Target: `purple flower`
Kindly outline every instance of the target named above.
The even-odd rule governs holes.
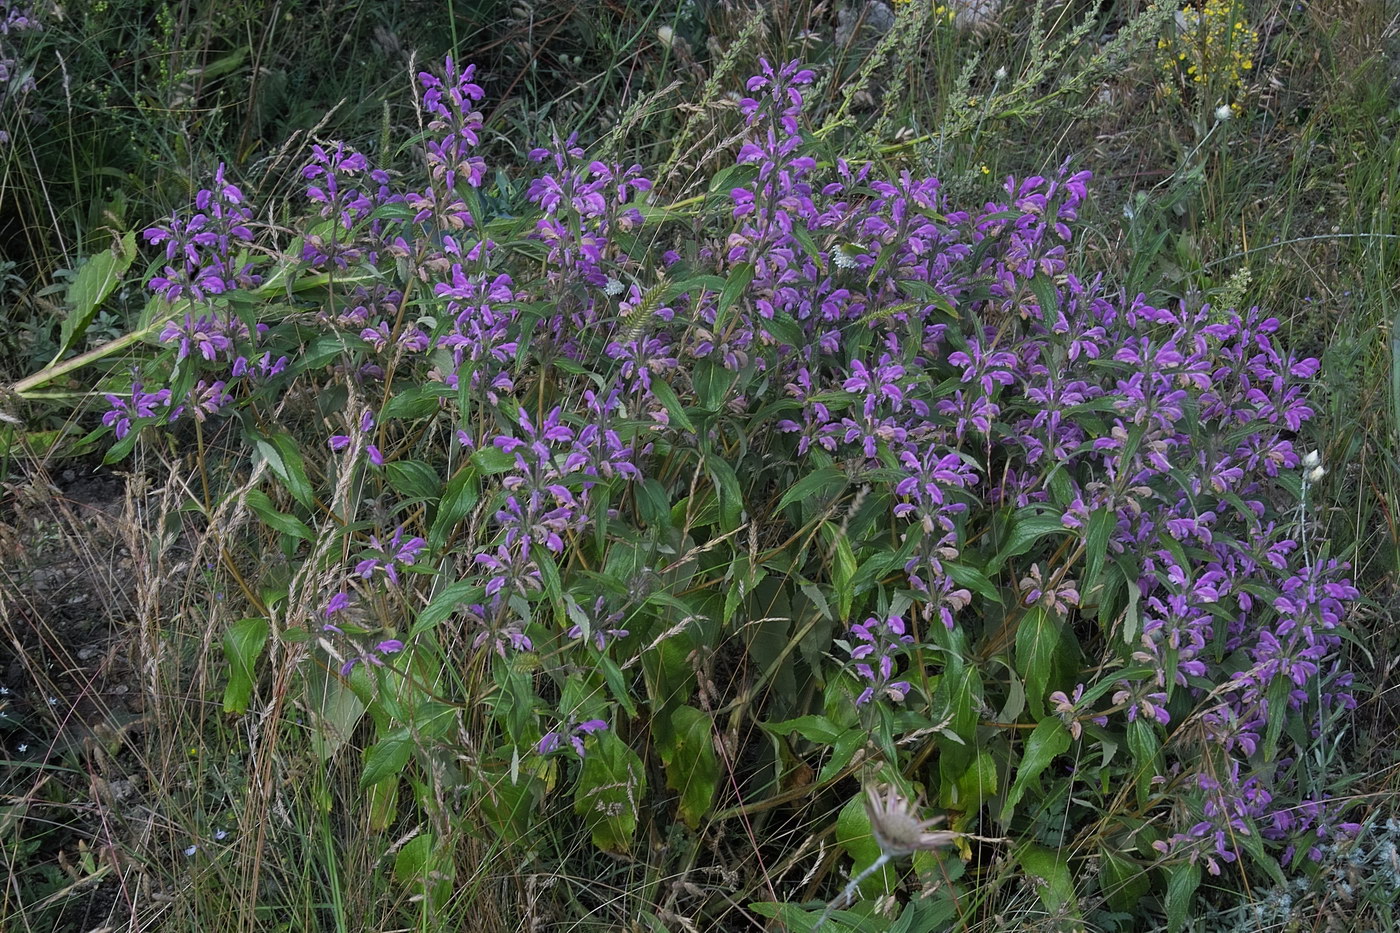
[[[379,642],[370,650],[353,656],[342,665],[340,671],[341,677],[348,677],[357,664],[364,663],[374,666],[384,666],[383,657],[403,651],[405,646],[401,640],[395,639],[388,639]]]
[[[399,584],[398,568],[415,564],[418,556],[426,547],[426,540],[417,536],[405,539],[403,526],[399,526],[387,543],[381,543],[377,536],[371,534],[369,551],[364,552],[369,555],[360,560],[355,569],[356,574],[367,579],[376,571],[382,571],[393,585]]]
[[[567,739],[580,759],[585,757],[584,737],[598,731],[608,729],[607,723],[599,718],[576,723],[571,719],[557,729],[545,734],[537,745],[537,750],[542,756],[551,753],[562,747],[563,742]]]
[[[162,389],[152,393],[145,392],[140,381],[133,381],[128,399],[109,394],[103,395],[112,407],[102,418],[103,424],[114,429],[115,437],[119,440],[125,437],[131,430],[134,419],[153,417],[158,406],[169,406],[171,395],[170,389]]]

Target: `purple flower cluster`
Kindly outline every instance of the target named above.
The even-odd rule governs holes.
[[[546,733],[538,743],[537,750],[540,754],[545,755],[560,749],[567,740],[580,760],[586,753],[584,742],[586,736],[608,728],[607,722],[598,718],[579,722],[570,720],[562,724],[556,729]]]
[[[640,203],[652,186],[640,169],[591,160],[573,137],[530,153],[546,170],[527,187],[544,258],[539,274],[499,268],[511,255],[485,238],[464,196],[481,184],[479,87],[449,60],[444,75],[419,75],[431,134],[425,143],[428,183],[421,192],[397,193],[391,177],[342,147],[316,148],[304,175],[319,221],[305,258],[327,269],[369,269],[388,256],[401,280],[336,289],[313,317],[347,349],[334,371],[372,399],[328,445],[387,459],[368,439],[395,386],[431,387],[432,433],[507,462],[487,500],[491,539],[463,556],[479,574],[485,598],[461,609],[476,647],[500,655],[533,649],[528,610],[560,568],[587,566],[582,532],[628,517],[614,492],[628,481],[694,498],[672,468],[689,450],[733,450],[735,473],[777,467],[795,476],[840,463],[878,489],[900,555],[880,587],[902,587],[911,609],[850,626],[850,660],[863,685],[857,705],[909,697],[906,619],[977,638],[988,585],[1018,595],[997,609],[1013,627],[1025,603],[1083,625],[1095,650],[1149,675],[1113,677],[1112,710],[1080,710],[1084,687],[1048,698],[1079,739],[1113,727],[1162,732],[1201,722],[1213,743],[1211,756],[1169,762],[1163,779],[1189,786],[1205,817],[1172,845],[1228,861],[1237,822],[1269,827],[1281,845],[1334,819],[1334,805],[1299,799],[1285,768],[1262,750],[1270,725],[1313,704],[1352,705],[1337,630],[1356,592],[1336,562],[1315,562],[1275,503],[1279,475],[1304,463],[1293,437],[1312,414],[1304,390],[1319,366],[1280,349],[1278,321],[1259,312],[1155,305],[1070,273],[1070,248],[1089,173],[1069,171],[1005,182],[1004,196],[973,213],[953,210],[936,178],[873,178],[871,166],[819,165],[802,135],[803,90],[815,76],[796,64],[762,66],[741,103],[746,131],[735,161],[752,180],[732,189],[722,231],[664,254],[662,265],[692,283],[680,289],[625,248],[623,236],[646,222]],[[231,252],[248,239],[247,211],[221,171],[193,217],[148,231],[170,263],[154,288],[172,300],[186,295],[217,307],[165,327],[179,363],[204,375],[186,404],[201,419],[228,405],[236,379],[249,394],[288,369],[214,299],[257,278],[248,267],[233,275]],[[384,544],[374,537],[354,572],[396,584],[428,545],[401,525]],[[103,417],[120,438],[172,399],[137,385]],[[717,418],[759,413],[774,427],[731,443],[723,428],[676,415],[695,403]],[[1093,620],[1110,572],[1137,609],[1097,629]],[[567,721],[539,743],[541,753],[572,745],[605,723]],[[1025,524],[1070,545],[1052,552],[1034,540],[1002,554],[1004,532]],[[599,651],[625,632],[599,601],[587,633]],[[744,287],[711,289],[717,275]]]
[[[22,45],[16,39],[24,34],[41,31],[44,27],[29,5],[12,2],[0,2],[0,118],[0,124],[11,125],[13,116],[23,115],[25,99],[36,87],[32,72],[23,67]],[[0,129],[0,146],[8,145],[11,140],[8,130]]]
[[[252,245],[251,212],[245,205],[242,191],[226,179],[224,163],[219,163],[211,187],[199,190],[195,200],[195,212],[185,218],[175,215],[163,225],[156,225],[144,230],[143,237],[150,243],[164,246],[166,264],[161,274],[149,279],[149,288],[172,304],[184,296],[206,304],[212,297],[238,288],[247,289],[255,287],[262,281],[251,261],[240,261],[240,251]]]
[[[357,440],[364,443],[364,452],[370,462],[375,466],[383,467],[385,461],[382,453],[377,445],[366,442],[375,426],[375,419],[372,411],[366,407],[361,413],[353,433],[332,435],[328,440],[328,446],[333,451],[342,451],[356,444]]]
[[[104,395],[112,408],[102,416],[102,424],[113,429],[115,437],[120,440],[131,432],[135,419],[155,417],[158,408],[170,406],[171,392],[167,387],[152,393],[145,392],[141,382],[133,381],[128,398],[109,394]]]
[[[383,573],[391,585],[399,585],[399,568],[415,564],[418,557],[426,547],[426,540],[419,536],[405,537],[404,530],[402,526],[396,528],[391,538],[386,542],[381,542],[376,535],[371,535],[368,549],[355,568],[355,574],[369,580],[376,572]]]
[[[896,659],[914,639],[907,631],[903,620],[898,615],[885,618],[872,617],[851,626],[850,633],[854,641],[849,650],[855,671],[866,684],[856,699],[856,705],[861,706],[877,698],[887,698],[896,702],[903,701],[910,689],[910,682],[896,679]]]

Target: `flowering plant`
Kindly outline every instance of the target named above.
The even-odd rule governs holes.
[[[968,211],[948,203],[936,178],[890,177],[825,153],[802,134],[808,68],[764,65],[740,102],[745,141],[690,212],[656,204],[644,168],[592,159],[573,137],[533,151],[540,175],[487,197],[474,72],[451,61],[419,78],[428,120],[417,184],[340,145],[315,147],[304,174],[311,209],[299,237],[262,262],[254,220],[222,169],[193,210],[146,233],[163,251],[149,284],[162,350],[108,395],[114,459],[157,431],[193,439],[206,515],[234,506],[258,521],[228,529],[225,563],[245,584],[249,616],[230,629],[228,711],[249,709],[269,644],[304,668],[312,715],[358,708],[376,736],[363,761],[363,786],[384,801],[408,774],[423,811],[475,800],[460,816],[517,840],[566,788],[596,847],[643,857],[726,860],[722,826],[780,807],[815,826],[838,808],[837,837],[856,875],[882,856],[856,777],[950,813],[946,852],[914,846],[914,871],[941,878],[933,899],[906,904],[907,924],[956,915],[989,855],[968,845],[969,832],[991,824],[1047,913],[1164,912],[1177,928],[1204,872],[1280,871],[1351,828],[1299,756],[1352,701],[1338,633],[1356,590],[1306,531],[1303,491],[1321,465],[1301,457],[1294,439],[1311,414],[1304,388],[1319,366],[1280,347],[1277,320],[1259,311],[1156,306],[1077,273],[1074,229],[1091,177],[1081,170],[1007,181],[1000,199]],[[815,874],[797,846],[767,888],[798,900]],[[643,856],[637,835],[651,819],[690,841]],[[752,910],[810,925],[820,909],[769,901]],[[888,854],[860,888],[888,892],[899,882]],[[261,533],[277,540],[285,561],[261,568]],[[684,895],[694,915],[716,908],[699,889]],[[1073,883],[1094,862],[1096,887]]]

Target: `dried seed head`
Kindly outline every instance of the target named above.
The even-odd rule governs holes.
[[[925,820],[917,815],[917,805],[901,795],[892,785],[883,797],[876,788],[867,788],[867,809],[873,833],[882,853],[891,857],[898,857],[953,844],[960,834],[946,830],[929,831],[943,821],[941,817]]]

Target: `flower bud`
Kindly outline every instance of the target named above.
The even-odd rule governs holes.
[[[1310,470],[1320,466],[1320,454],[1318,450],[1314,449],[1308,453],[1303,457],[1302,464],[1304,468]]]

